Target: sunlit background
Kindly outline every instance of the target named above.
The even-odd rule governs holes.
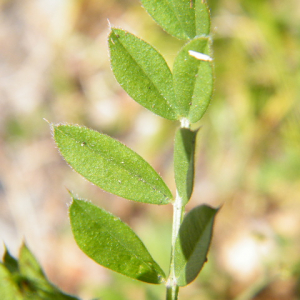
[[[0,0],[0,238],[16,257],[21,244],[24,239],[42,265],[49,279],[65,291],[85,299],[100,298],[106,300],[153,300],[164,299],[164,287],[140,283],[109,271],[97,265],[79,250],[71,235],[67,209],[70,200],[66,187],[82,198],[89,199],[117,215],[135,229],[152,253],[154,258],[167,271],[169,261],[172,206],[161,207],[135,203],[110,195],[93,186],[70,169],[59,155],[52,138],[48,122],[58,123],[63,122],[84,125],[108,134],[120,140],[146,158],[162,176],[174,192],[172,157],[174,134],[177,124],[154,115],[138,105],[123,91],[115,80],[109,66],[107,39],[110,24],[128,30],[154,45],[165,56],[171,67],[177,52],[183,43],[167,35],[151,19],[136,0]],[[300,0],[210,0],[216,82],[214,96],[208,111],[196,127],[202,126],[198,142],[195,190],[188,209],[203,203],[215,206],[222,205],[214,230],[214,236],[208,261],[198,279],[180,291],[180,299],[185,300],[251,300],[300,300],[300,19]]]

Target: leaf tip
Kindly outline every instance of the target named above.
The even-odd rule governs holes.
[[[29,248],[27,247],[25,238],[23,237],[19,251],[20,254],[25,248],[25,250]]]
[[[121,29],[116,28],[118,27],[110,26],[111,33],[116,34],[117,31]]]
[[[45,121],[50,125],[52,124],[50,121],[45,118],[42,119]]]
[[[55,127],[54,123],[50,122],[48,119],[44,118],[42,119],[49,124],[52,135],[54,135],[54,127]]]
[[[2,242],[4,250],[2,258],[2,262],[3,261],[5,260],[5,256],[7,252],[8,254],[8,249],[5,243],[4,242],[3,240]]]
[[[108,24],[110,31],[112,27],[110,22],[108,18],[107,19]]]
[[[72,198],[74,198],[74,196],[72,192],[66,187],[65,188],[71,197]]]
[[[68,204],[67,202],[67,206],[70,210],[70,208],[73,203],[75,199],[75,197],[73,193],[67,188],[65,187],[71,198],[71,200]]]
[[[83,202],[90,203],[91,203],[91,201],[80,198],[76,195],[74,195],[72,191],[70,191],[67,187],[66,189],[68,192],[71,198],[71,202],[69,203],[67,203],[68,208],[70,209],[71,206],[75,203]]]

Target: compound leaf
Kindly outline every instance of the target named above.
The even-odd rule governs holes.
[[[108,136],[87,128],[73,125],[58,125],[54,127],[54,138],[62,155],[69,164],[79,173],[94,184],[107,191],[130,200],[154,204],[166,204],[170,202],[172,198],[172,194],[162,179],[152,167],[141,157],[136,153],[121,143]]]
[[[149,44],[130,33],[120,29],[112,28],[108,39],[109,43],[111,64],[113,72],[117,80],[126,92],[137,102],[154,113],[167,119],[174,120],[178,120],[175,109],[175,97],[173,87],[172,74],[166,62],[159,52],[158,52]]]
[[[210,16],[208,7],[205,0],[171,0],[173,1],[165,0],[141,0],[143,6],[156,22],[166,31],[170,34],[182,40],[192,39],[196,36],[203,35],[208,35],[210,31]]]
[[[174,167],[175,179],[177,191],[182,200],[184,206],[189,200],[191,196],[193,190],[194,180],[194,162],[196,141],[197,131],[193,131],[183,128],[181,128],[176,131],[174,150]]]
[[[178,112],[182,118],[187,118],[192,123],[194,123],[201,119],[201,118],[207,109],[209,105],[213,90],[213,68],[210,54],[210,39],[205,37],[199,37],[201,38],[196,38],[187,43],[180,51],[175,59],[174,65],[173,76],[175,93],[177,98],[177,108]],[[201,59],[203,56],[206,60]],[[196,58],[196,55],[201,58]]]
[[[73,201],[70,207],[70,219],[73,233],[76,241],[81,250],[96,262],[105,267],[132,278],[149,283],[159,284],[164,282],[165,274],[153,259],[144,245],[138,237],[129,226],[124,223],[118,218],[107,212],[88,202],[73,198]]]
[[[177,284],[180,286],[185,286],[194,280],[197,276],[206,260],[207,253],[211,242],[213,225],[215,216],[218,210],[205,205],[197,206],[187,214],[183,221],[179,231],[175,246],[175,273],[177,280]]]

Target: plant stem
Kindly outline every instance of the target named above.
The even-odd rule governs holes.
[[[166,300],[176,300],[178,299],[178,295],[179,287],[177,286],[167,286],[167,289]]]
[[[171,255],[169,273],[169,277],[166,284],[167,289],[166,300],[177,300],[178,296],[179,288],[177,284],[175,273],[175,246],[176,240],[179,230],[183,218],[184,212],[184,207],[182,204],[182,200],[178,193],[177,191],[175,201],[173,204],[173,215],[172,236]]]

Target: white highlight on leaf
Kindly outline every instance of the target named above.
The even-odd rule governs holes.
[[[208,55],[201,53],[191,50],[188,51],[188,52],[190,56],[191,56],[199,60],[206,61],[211,61],[214,59],[212,58]]]

